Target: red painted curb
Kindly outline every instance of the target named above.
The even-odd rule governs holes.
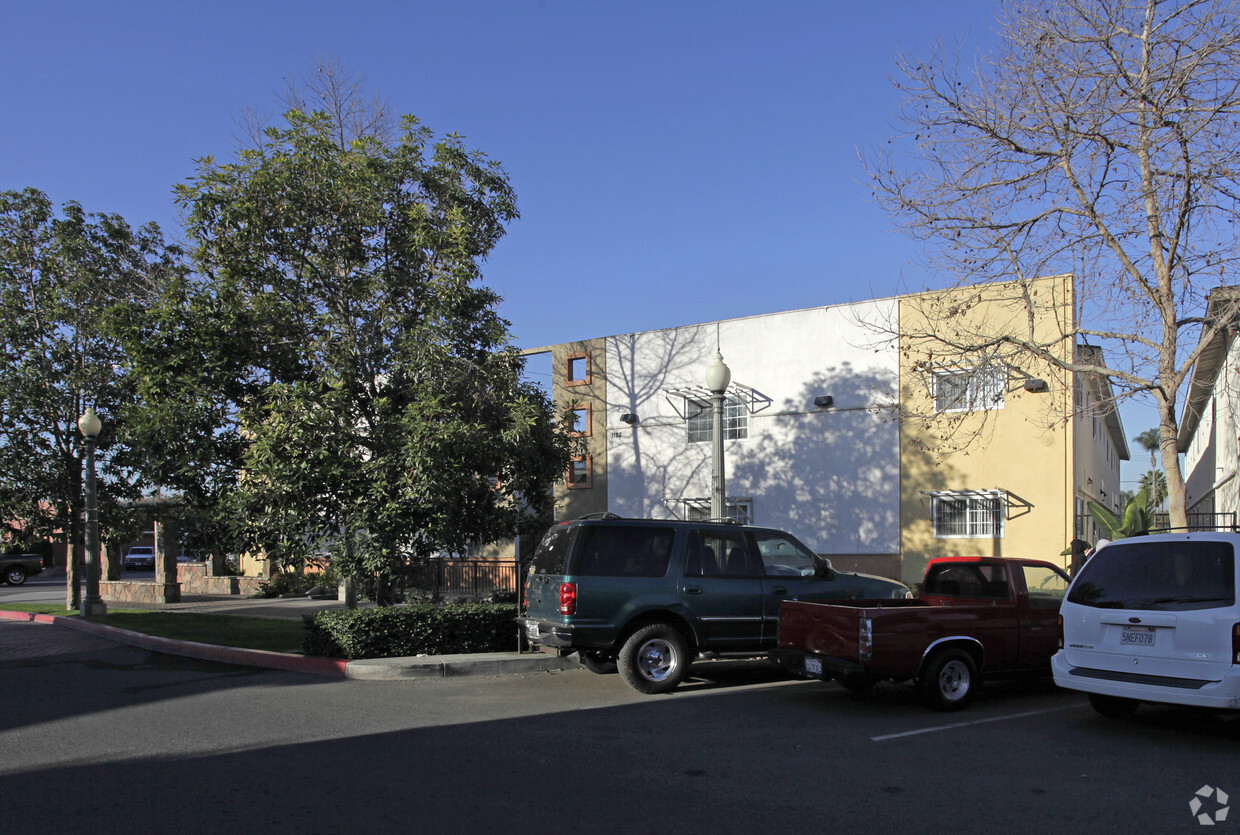
[[[23,620],[60,625],[81,631],[106,637],[119,642],[162,653],[245,666],[255,666],[343,678],[348,661],[250,649],[226,647],[159,637],[69,617],[0,611],[0,619]]]

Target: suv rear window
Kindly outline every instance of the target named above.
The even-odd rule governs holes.
[[[1232,606],[1235,602],[1234,550],[1228,543],[1205,541],[1164,542],[1118,544],[1104,548],[1088,561],[1068,594],[1068,602],[1099,608],[1151,610],[1192,610]]]
[[[673,529],[647,526],[591,525],[582,527],[579,536],[581,543],[577,549],[578,557],[574,573],[579,576],[662,577],[667,573],[674,534]]]
[[[566,563],[570,545],[572,540],[572,527],[568,525],[557,525],[549,530],[544,536],[536,550],[532,559],[531,574],[560,575],[566,574]]]

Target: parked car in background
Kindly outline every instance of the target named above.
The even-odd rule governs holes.
[[[1237,604],[1237,554],[1240,549],[1240,535],[1227,533],[1180,533],[1128,538],[1112,542],[1098,549],[1073,580],[1060,612],[1063,625],[1063,647],[1052,660],[1057,685],[1086,693],[1094,709],[1105,716],[1129,716],[1144,702],[1240,710],[1240,608]]]
[[[666,693],[680,684],[698,654],[744,656],[766,655],[776,644],[780,603],[786,599],[906,598],[912,595],[905,585],[885,578],[837,570],[787,532],[724,522],[628,519],[607,515],[561,523],[549,530],[535,552],[524,587],[524,609],[519,619],[531,644],[552,648],[564,655],[577,652],[583,664],[598,673],[619,670],[626,683],[643,693]]]
[[[16,555],[0,556],[0,581],[13,585],[20,585],[24,583],[27,577],[39,574],[43,571],[43,559],[41,555],[35,554],[22,554]]]
[[[149,546],[134,546],[123,556],[122,565],[125,570],[154,570],[155,560],[154,548]]]

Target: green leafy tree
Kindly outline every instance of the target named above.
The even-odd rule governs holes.
[[[1158,414],[1158,448],[1167,481],[1171,526],[1186,526],[1185,486],[1177,451],[1178,398],[1198,356],[1236,318],[1240,297],[1218,290],[1227,284],[1238,254],[1234,231],[1240,194],[1240,85],[1240,8],[1226,0],[1105,2],[1101,0],[1003,2],[995,50],[975,57],[949,47],[900,59],[897,86],[903,95],[900,137],[869,154],[866,163],[877,198],[914,235],[935,244],[927,254],[960,287],[1002,280],[1022,287],[1026,316],[1014,316],[1007,333],[947,334],[940,349],[954,361],[1020,366],[1032,357],[1069,372],[1108,377],[1118,397],[1149,397]],[[1034,325],[1064,301],[1037,292],[1034,277],[1073,275],[1078,314],[1068,327],[1038,330]],[[1105,351],[1064,352],[1063,343],[1100,345]]]
[[[164,367],[153,377],[176,382],[157,411],[172,421],[180,391],[220,392],[219,406],[208,396],[194,398],[202,431],[234,439],[232,448],[217,445],[218,462],[235,453],[244,474],[228,500],[246,545],[288,564],[330,552],[342,576],[376,575],[380,588],[408,561],[522,533],[547,522],[553,482],[564,474],[571,452],[544,393],[521,379],[523,359],[511,345],[506,322],[495,312],[500,297],[481,284],[480,264],[518,213],[503,169],[453,135],[437,140],[410,116],[394,143],[363,135],[344,142],[330,115],[291,110],[284,126],[267,128],[261,146],[242,150],[231,164],[202,159],[197,175],[176,191],[186,211],[197,276],[164,299],[157,328],[191,346],[189,366]]]
[[[118,502],[137,495],[142,484],[137,471],[127,464],[115,417],[135,400],[135,387],[123,347],[104,324],[109,307],[120,300],[147,300],[166,274],[176,270],[177,251],[166,246],[157,227],[150,225],[135,231],[117,214],[88,214],[76,202],[65,203],[58,214],[48,197],[35,189],[0,193],[0,347],[5,359],[0,365],[0,511],[10,526],[19,525],[23,536],[41,537],[63,534],[70,546],[67,606],[78,604],[77,566],[81,554],[84,448],[75,422],[87,406],[94,406],[105,424],[98,443],[100,514],[104,528],[126,528],[132,521]]]

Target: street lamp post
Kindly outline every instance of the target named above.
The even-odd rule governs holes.
[[[92,407],[88,407],[78,421],[78,427],[84,437],[86,448],[86,552],[85,559],[86,591],[81,600],[80,615],[85,618],[106,614],[106,605],[100,597],[100,572],[95,455],[97,437],[103,425]]]
[[[727,388],[731,379],[730,369],[723,361],[721,353],[717,351],[711,363],[706,370],[706,385],[710,392],[713,414],[712,430],[713,450],[713,461],[711,495],[711,518],[723,519],[727,517],[727,510],[725,492],[725,475],[723,426],[724,406]]]

